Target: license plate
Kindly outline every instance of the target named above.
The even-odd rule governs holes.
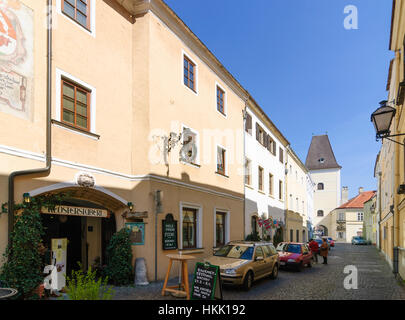
[[[286,265],[286,263],[284,262],[280,262],[280,265]]]

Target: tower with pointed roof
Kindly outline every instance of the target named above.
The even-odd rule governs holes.
[[[312,178],[315,184],[314,203],[314,213],[313,222],[316,230],[324,235],[335,236],[330,234],[332,222],[331,223],[330,212],[341,205],[341,171],[342,167],[337,163],[328,135],[327,135],[313,136],[306,159],[306,166],[310,172]]]

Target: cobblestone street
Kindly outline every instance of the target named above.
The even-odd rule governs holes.
[[[241,289],[232,287],[225,287],[223,291],[224,300],[284,300],[288,299],[301,300],[309,299],[328,300],[363,300],[367,299],[378,300],[390,300],[405,299],[405,287],[400,285],[386,262],[374,246],[353,246],[349,244],[338,244],[329,252],[328,265],[314,264],[312,268],[306,268],[301,272],[286,270],[281,270],[277,280],[263,279],[255,283],[250,291],[246,292]],[[115,300],[132,300],[136,299],[155,300],[177,300],[171,296],[162,297],[160,293],[163,283],[159,282],[143,287],[116,288]],[[347,275],[343,271],[347,265],[355,265],[358,270],[358,290],[344,290],[344,280]],[[172,279],[171,283],[177,283],[176,279]]]

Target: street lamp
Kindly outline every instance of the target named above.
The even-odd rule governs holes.
[[[380,102],[380,106],[371,116],[371,121],[373,122],[376,132],[376,140],[383,139],[387,139],[391,141],[401,145],[401,146],[405,146],[405,144],[398,142],[394,140],[390,139],[390,137],[403,136],[405,133],[401,133],[393,135],[391,135],[390,129],[392,121],[396,114],[396,110],[392,107],[387,105],[388,102],[384,100]],[[399,194],[405,194],[405,184],[403,184],[398,187],[397,192]]]
[[[405,134],[399,134],[391,135],[390,129],[392,121],[396,114],[396,109],[386,104],[389,103],[385,100],[380,102],[380,106],[377,110],[372,113],[371,117],[371,121],[375,127],[376,133],[376,140],[383,139],[387,139],[396,143],[400,144],[404,146],[405,145],[389,138],[389,137],[393,137],[400,136]]]
[[[390,129],[392,121],[396,113],[396,111],[393,107],[387,106],[387,100],[386,102],[385,100],[380,102],[380,106],[371,116],[371,121],[372,121],[376,131],[377,140],[378,139],[390,136]]]

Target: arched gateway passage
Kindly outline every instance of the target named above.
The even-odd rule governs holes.
[[[328,228],[326,226],[322,225],[318,225],[315,229],[314,235],[319,236],[328,236]]]
[[[79,261],[85,270],[90,266],[102,265],[106,263],[106,248],[112,236],[117,231],[116,218],[116,214],[121,213],[127,208],[127,201],[115,194],[101,187],[82,187],[72,183],[61,183],[30,191],[30,195],[34,197],[39,195],[64,193],[70,195],[60,206],[56,208],[55,212],[43,212],[42,219],[45,233],[43,237],[44,245],[48,248],[49,252],[52,250],[52,239],[67,239],[67,249],[66,270],[67,274],[79,268]],[[46,257],[50,263],[51,256],[49,253]]]

